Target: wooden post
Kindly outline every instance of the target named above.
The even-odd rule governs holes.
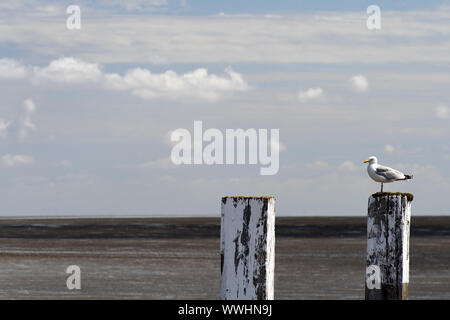
[[[365,296],[366,300],[408,300],[409,271],[409,246],[411,203],[413,199],[413,195],[405,193],[379,193],[374,194],[369,198],[367,228],[367,242],[366,275]]]
[[[275,201],[274,197],[223,197],[221,208],[221,272],[222,276],[221,285],[221,299],[230,300],[273,300],[274,294],[275,235],[275,213],[274,209]]]

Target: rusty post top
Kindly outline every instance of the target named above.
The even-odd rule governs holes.
[[[225,196],[221,198],[224,199],[229,198],[233,198],[250,199],[273,199],[276,197],[272,196]]]
[[[226,196],[222,197],[222,202],[224,203],[228,200],[226,199],[243,200],[249,200],[253,199],[258,200],[266,200],[275,199],[275,197],[273,196]]]
[[[399,196],[406,196],[408,201],[413,201],[414,197],[414,195],[410,193],[392,192],[378,192],[373,194],[372,193],[372,197],[377,198],[382,197]]]

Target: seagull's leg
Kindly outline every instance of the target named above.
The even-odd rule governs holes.
[[[381,183],[381,193],[383,193],[383,183]]]

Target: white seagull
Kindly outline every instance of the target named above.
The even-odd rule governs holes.
[[[376,157],[372,156],[367,160],[364,161],[364,163],[369,163],[367,169],[369,176],[375,181],[381,183],[381,192],[383,192],[383,184],[401,180],[408,180],[413,178],[413,176],[404,174],[397,170],[378,164],[378,161]]]

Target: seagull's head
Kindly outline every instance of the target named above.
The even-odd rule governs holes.
[[[373,156],[370,157],[370,158],[364,161],[364,163],[375,164],[377,163],[377,158]]]

